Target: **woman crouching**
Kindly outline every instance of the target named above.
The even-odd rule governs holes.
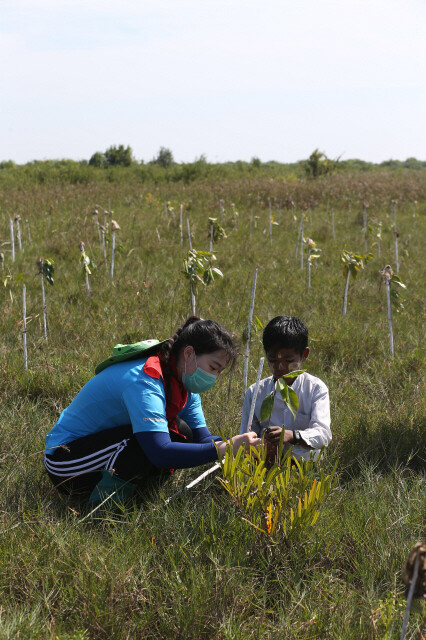
[[[150,348],[135,359],[114,362],[113,358],[98,367],[99,373],[89,380],[62,414],[46,438],[45,466],[50,478],[59,491],[71,495],[88,496],[89,502],[96,503],[113,490],[123,497],[131,496],[137,485],[165,470],[199,466],[224,456],[228,442],[211,434],[206,424],[199,395],[213,386],[219,374],[236,359],[236,349],[231,335],[215,321],[198,319],[193,316],[169,339]],[[242,444],[258,447],[260,440],[253,431],[233,437],[233,448],[235,453]]]

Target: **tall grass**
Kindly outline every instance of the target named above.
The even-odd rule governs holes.
[[[32,241],[11,261],[9,244],[3,244],[5,267],[13,275],[0,290],[0,399],[0,638],[114,639],[155,638],[350,638],[398,638],[405,609],[400,569],[413,543],[425,536],[425,430],[423,394],[422,316],[424,299],[422,239],[426,207],[426,182],[423,170],[394,174],[384,172],[338,175],[316,181],[243,175],[224,182],[201,179],[190,183],[146,183],[122,171],[110,172],[111,180],[56,183],[52,180],[3,183],[0,243],[9,242],[9,218],[20,210],[30,222]],[[165,506],[164,499],[198,475],[199,469],[178,471],[163,486],[151,486],[144,497],[128,505],[93,513],[56,495],[44,473],[41,453],[46,432],[116,342],[168,337],[190,312],[188,288],[181,274],[182,257],[188,250],[186,238],[181,246],[178,222],[164,218],[164,201],[190,217],[194,249],[209,249],[208,217],[218,214],[220,201],[224,201],[223,225],[228,236],[214,247],[218,265],[225,277],[199,293],[197,307],[202,316],[215,318],[243,339],[246,330],[253,270],[259,268],[254,314],[264,323],[279,313],[301,316],[310,329],[309,371],[323,379],[330,388],[333,438],[324,464],[329,470],[337,459],[340,484],[325,504],[314,532],[287,548],[271,545],[243,521],[213,477]],[[213,432],[238,433],[243,380],[243,358],[230,379],[224,378],[202,399],[207,421]],[[400,277],[407,286],[405,308],[394,317],[395,358],[390,360],[385,298],[378,269],[393,261],[394,245],[390,200],[398,199]],[[374,256],[359,279],[351,281],[346,318],[341,315],[344,280],[338,256],[344,247],[363,252],[363,204],[369,202],[369,223],[382,226],[381,257],[377,258],[377,245],[368,246]],[[123,250],[117,254],[112,283],[91,215],[95,202],[107,209],[107,201],[120,221]],[[307,296],[307,274],[294,255],[301,213],[311,207],[311,217],[304,215],[304,232],[322,247],[321,260],[312,266],[312,288]],[[55,286],[49,290],[49,342],[44,341],[36,260],[41,255],[56,262]],[[27,288],[28,374],[24,373],[20,298],[23,282]],[[87,298],[79,260],[79,240],[97,268],[91,277],[91,298]],[[262,351],[259,335],[253,327],[248,380],[253,383]],[[424,606],[411,615],[407,638],[420,638],[426,624]],[[273,213],[282,207],[272,246],[269,239],[269,197]],[[326,211],[327,201],[334,210],[334,233]],[[231,202],[239,211],[238,228],[234,229]],[[418,201],[414,228],[412,213],[414,200]],[[259,223],[250,229],[250,218],[256,216]]]

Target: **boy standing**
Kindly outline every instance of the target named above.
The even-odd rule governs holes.
[[[286,382],[298,394],[299,406],[295,419],[283,401],[280,392],[276,393],[271,418],[260,423],[260,410],[263,400],[274,388],[275,381],[284,375],[303,368],[303,363],[309,355],[308,338],[308,330],[302,321],[295,317],[287,316],[277,316],[268,323],[263,333],[263,345],[272,376],[261,380],[255,406],[253,424],[247,426],[260,435],[270,425],[264,440],[276,446],[280,439],[282,429],[284,429],[284,442],[288,447],[293,445],[293,455],[297,458],[309,459],[312,452],[317,459],[321,447],[328,445],[331,440],[329,396],[327,386],[318,378],[304,372],[295,378],[285,378]],[[255,384],[247,390],[243,405],[241,426],[246,430]]]

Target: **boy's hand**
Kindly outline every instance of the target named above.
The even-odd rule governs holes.
[[[281,435],[282,427],[278,426],[270,426],[265,429],[263,433],[266,442],[271,444],[278,445]],[[291,443],[293,439],[293,430],[285,430],[284,435],[284,443]]]

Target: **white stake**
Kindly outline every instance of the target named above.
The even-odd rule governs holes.
[[[21,237],[20,220],[21,218],[19,214],[18,213],[15,217],[16,226],[17,228],[17,232],[18,246],[20,251],[22,251],[22,241]]]
[[[249,416],[248,420],[247,425],[242,425],[240,429],[240,434],[247,432],[252,423],[255,409],[255,406],[259,389],[261,376],[262,374],[264,363],[264,356],[260,360],[256,381],[252,399]]]
[[[251,327],[253,314],[255,295],[258,269],[256,268],[254,272],[252,288],[251,299],[250,305],[248,322],[247,339],[244,358],[244,366],[243,389],[243,399],[246,393],[247,385],[249,354]]]
[[[311,286],[311,250],[309,247],[308,252],[308,291],[310,290]]]
[[[298,235],[296,246],[295,257],[297,261],[299,244],[302,228],[303,228],[303,224],[304,212],[302,212],[299,226]]]
[[[401,633],[400,640],[404,640],[408,624],[409,616],[413,595],[417,581],[420,562],[420,554],[418,554],[415,560],[413,569],[413,573],[408,593],[407,598],[405,613]]]
[[[14,234],[14,230],[13,221],[10,217],[10,226],[11,246],[11,256],[13,263],[15,260],[15,249]]]
[[[350,270],[348,267],[348,271],[346,279],[344,294],[343,309],[343,316],[346,316],[347,306],[348,290],[350,274]]]
[[[23,337],[24,362],[24,367],[26,372],[28,371],[28,367],[27,346],[27,339],[26,316],[26,285],[23,285],[23,329],[22,333]]]
[[[114,264],[115,244],[115,232],[113,229],[111,233],[112,237],[112,252],[111,256],[110,275],[110,279],[113,280],[114,268]]]
[[[386,282],[387,305],[388,315],[389,333],[390,343],[390,347],[391,357],[394,358],[394,343],[393,334],[392,315],[391,308],[390,285],[390,279],[387,277]]]
[[[43,319],[44,337],[47,341],[47,328],[46,305],[45,290],[44,283],[43,262],[43,258],[37,259],[37,265],[39,270],[39,274],[41,279],[42,297],[42,305]]]
[[[180,204],[180,221],[179,225],[180,235],[180,242],[182,246],[183,244],[183,204]]]
[[[28,234],[29,244],[33,244],[32,243],[30,228],[29,221],[30,220],[26,219],[26,222]]]
[[[270,198],[268,198],[269,202],[269,230],[270,242],[272,245],[272,207]]]
[[[399,264],[398,245],[398,237],[399,235],[396,226],[394,228],[395,249],[395,255],[396,271],[397,275],[399,272]]]
[[[187,217],[187,229],[188,235],[189,249],[192,250],[192,246],[191,233],[189,220]]]
[[[302,220],[301,231],[300,244],[301,262],[301,270],[303,270],[304,264],[304,255],[303,236],[303,222]]]

